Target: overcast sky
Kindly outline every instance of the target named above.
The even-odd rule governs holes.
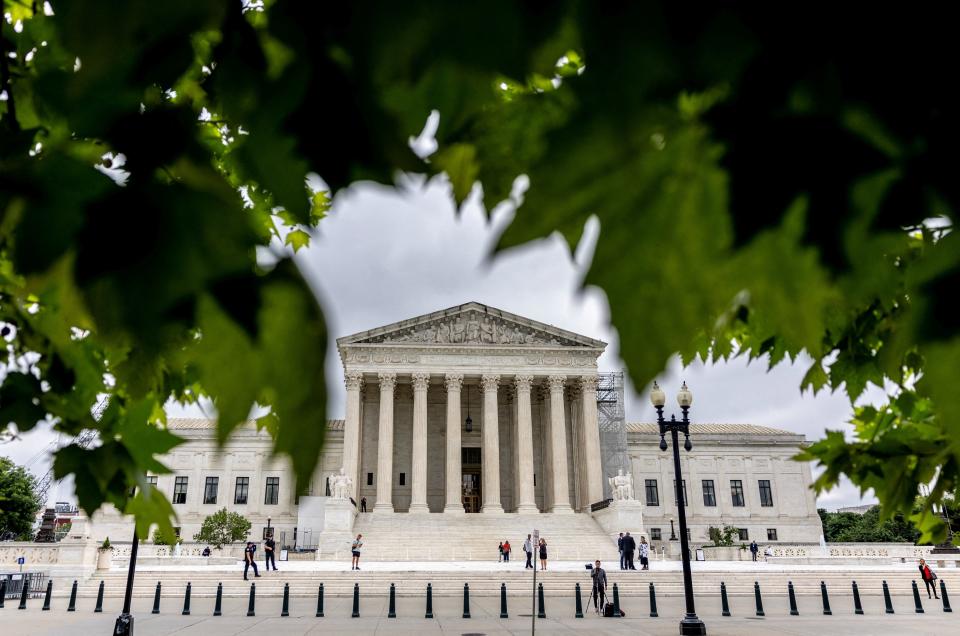
[[[445,184],[438,179],[430,183],[412,182],[401,190],[362,183],[337,195],[330,216],[322,221],[310,247],[296,257],[320,297],[332,336],[328,353],[329,418],[343,418],[345,396],[341,367],[333,339],[473,300],[610,343],[600,362],[601,371],[623,370],[616,331],[609,326],[606,296],[598,288],[579,289],[596,240],[603,240],[600,225],[591,219],[574,260],[558,235],[487,260],[490,245],[513,211],[500,208],[489,223],[478,204],[469,204],[461,216],[456,216]],[[851,409],[844,394],[800,395],[799,384],[810,360],[803,360],[795,365],[782,364],[768,374],[765,364],[737,362],[707,366],[696,364],[683,370],[675,359],[659,381],[671,397],[684,379],[694,393],[693,422],[751,423],[787,429],[817,440],[826,428],[847,430]],[[41,430],[0,448],[0,452],[22,463],[34,460],[30,468],[41,473],[49,463],[42,451],[55,437],[47,430]],[[643,396],[627,383],[626,412],[628,421],[653,421],[654,412],[645,395],[647,387],[638,387]],[[862,503],[857,489],[848,483],[819,497],[819,506],[829,508]],[[69,498],[72,486],[65,482],[55,496],[59,499]]]

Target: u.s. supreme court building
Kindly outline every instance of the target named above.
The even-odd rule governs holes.
[[[214,422],[201,419],[171,419],[170,429],[189,440],[162,460],[174,472],[150,479],[173,500],[181,535],[189,540],[207,515],[225,506],[249,517],[255,539],[269,526],[285,546],[317,547],[320,559],[353,534],[363,531],[369,547],[401,551],[404,545],[441,545],[454,531],[462,558],[474,551],[488,559],[497,540],[510,539],[517,549],[533,526],[550,539],[554,558],[589,556],[585,552],[610,549],[613,533],[624,530],[647,536],[655,546],[667,545],[678,530],[671,450],[661,452],[656,423],[628,423],[623,412],[622,375],[599,373],[597,361],[605,342],[473,302],[337,339],[345,376],[346,408],[344,419],[327,421],[327,441],[312,483],[298,487],[285,461],[271,458],[269,437],[251,424],[241,427],[223,450],[216,447]],[[694,544],[707,543],[710,526],[735,526],[744,542],[818,543],[821,533],[808,464],[790,460],[804,442],[804,436],[755,424],[694,424],[691,431],[692,452],[681,451],[689,530]],[[632,478],[632,497],[604,505],[613,495],[609,479],[620,472]],[[111,514],[94,517],[95,535],[123,536]],[[447,558],[439,548],[435,558]]]

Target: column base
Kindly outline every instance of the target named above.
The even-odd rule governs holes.
[[[428,506],[424,503],[419,503],[417,504],[411,504],[409,508],[408,513],[415,514],[428,514],[430,511]]]
[[[493,504],[483,504],[481,508],[481,513],[490,514],[502,514],[504,511],[500,503]]]
[[[446,504],[443,511],[444,514],[455,515],[465,515],[465,510],[461,502],[460,504]]]
[[[519,504],[516,510],[516,514],[538,514],[540,511],[535,504]]]
[[[550,513],[555,514],[573,514],[574,512],[572,508],[569,504],[559,504],[554,506],[550,509]]]
[[[372,512],[374,514],[382,514],[393,513],[395,512],[392,503],[379,503],[379,502],[374,505]]]

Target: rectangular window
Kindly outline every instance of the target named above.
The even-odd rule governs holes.
[[[659,506],[658,488],[657,479],[647,479],[645,482],[646,506]]]
[[[713,480],[702,480],[703,498],[704,506],[711,507],[716,506],[716,500]]]
[[[773,507],[773,501],[772,492],[770,480],[759,480],[759,490],[761,502],[761,506],[766,507]]]
[[[269,505],[277,505],[279,498],[279,477],[267,477],[266,480],[265,495],[264,504]]]
[[[773,541],[777,541],[777,530],[773,528],[768,528],[767,531],[767,536],[768,540]]]
[[[661,529],[659,528],[650,528],[651,537],[651,541],[658,541],[662,540]]]
[[[373,475],[372,471],[367,473],[367,478],[366,482],[368,486],[372,486],[373,484]]]
[[[204,495],[203,504],[216,504],[218,491],[218,477],[212,477],[208,476],[205,481]]]
[[[685,480],[681,480],[681,485],[683,492],[683,502],[685,507],[688,506],[688,502],[686,489]],[[675,502],[675,506],[677,505],[677,501],[676,496],[677,485],[676,480],[673,480],[674,494]]]
[[[730,480],[731,488],[732,505],[735,507],[744,507],[745,503],[743,489],[741,480]]]
[[[405,473],[401,472],[399,475],[399,481],[398,485],[403,486],[405,485]]]
[[[156,486],[158,482],[158,477],[156,476],[147,476],[146,479],[147,484],[156,487]]]
[[[236,477],[235,496],[235,504],[240,505],[246,505],[248,499],[249,477]]]
[[[749,540],[748,531],[746,528],[739,528],[738,531],[738,536],[739,540],[744,541]]]
[[[175,484],[173,496],[173,504],[186,504],[188,477],[184,476],[179,476],[175,478]]]

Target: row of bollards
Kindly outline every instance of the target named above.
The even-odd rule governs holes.
[[[820,585],[823,615],[833,615],[826,583],[821,580]],[[788,580],[789,615],[798,617],[799,613],[793,582]],[[757,617],[765,616],[760,584],[754,581],[755,613]],[[729,601],[725,582],[721,582],[720,591],[722,616],[727,617],[731,616]],[[881,584],[886,614],[893,614],[894,610],[888,583],[884,580]],[[864,615],[857,582],[852,580],[852,593],[855,615]],[[537,592],[537,617],[546,619],[543,584],[539,582]],[[434,618],[432,583],[428,583],[426,590],[426,609],[424,617],[429,619]],[[650,618],[658,617],[655,583],[649,582]],[[389,592],[388,618],[396,618],[396,586],[391,582]],[[580,583],[575,584],[575,618],[584,618]],[[353,593],[352,618],[360,617],[360,598],[359,583],[354,583]],[[463,607],[462,618],[471,619],[469,585],[465,583],[463,590]],[[500,594],[500,618],[508,618],[506,583],[501,583]],[[940,578],[939,587],[944,612],[952,612],[945,582]],[[192,584],[188,582],[185,589],[182,615],[189,616],[191,612],[191,596]],[[924,613],[919,590],[914,579],[911,584],[916,614]],[[615,582],[612,587],[612,601],[614,617],[620,617],[620,603],[618,586]],[[281,617],[289,617],[289,583],[284,583]],[[251,582],[247,616],[255,616],[256,584]],[[324,586],[321,582],[318,591],[316,617],[324,617]],[[218,583],[213,616],[222,616],[222,583]],[[47,582],[42,611],[49,611],[51,607],[53,580]],[[94,613],[103,613],[104,581],[100,580]],[[73,580],[67,612],[76,612],[77,581]],[[152,614],[160,614],[161,584],[158,580],[155,591]],[[28,586],[24,585],[21,590],[18,609],[26,609],[29,592]],[[4,607],[7,580],[0,580],[0,608]]]

